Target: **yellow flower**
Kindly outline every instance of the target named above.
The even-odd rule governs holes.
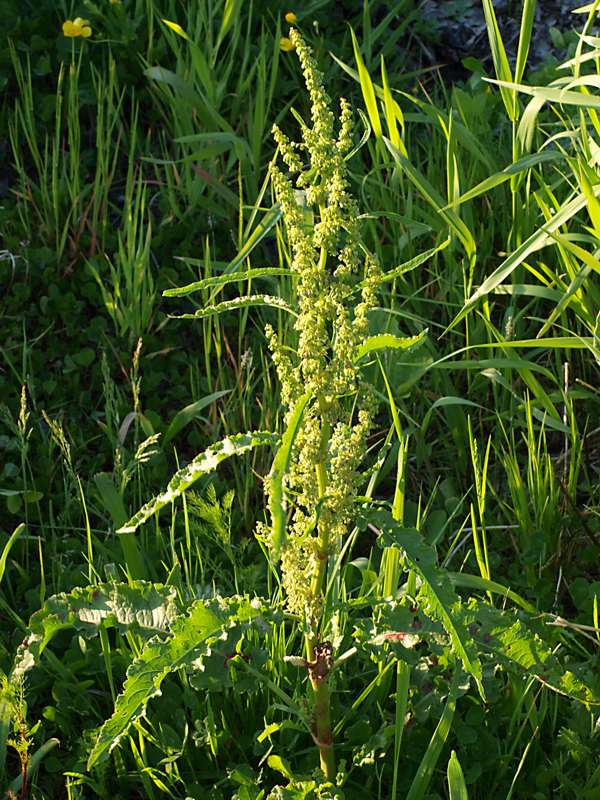
[[[74,21],[67,20],[63,23],[62,30],[64,36],[73,38],[78,37],[87,38],[91,36],[92,30],[88,21],[78,17]]]
[[[293,42],[289,38],[285,37],[280,37],[280,49],[285,52],[291,51],[295,49]]]
[[[110,4],[114,5],[121,4],[121,0],[109,0]]]
[[[284,18],[287,23],[291,25],[292,25],[296,24],[297,20],[297,15],[293,12],[291,11],[286,13]]]

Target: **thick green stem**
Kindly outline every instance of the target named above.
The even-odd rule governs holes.
[[[314,735],[319,751],[321,768],[327,780],[334,781],[336,772],[333,738],[331,727],[330,710],[330,692],[327,677],[321,680],[311,679],[314,695],[314,712],[315,718]]]

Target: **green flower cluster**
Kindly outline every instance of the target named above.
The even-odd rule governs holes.
[[[336,552],[349,523],[352,503],[360,480],[359,466],[364,456],[374,408],[372,392],[361,380],[356,358],[357,348],[368,334],[367,312],[373,307],[379,267],[371,254],[363,247],[360,238],[358,205],[349,192],[346,158],[352,147],[352,116],[349,104],[341,99],[339,132],[335,134],[334,115],[313,55],[296,29],[289,32],[298,56],[310,96],[312,125],[301,123],[302,142],[292,142],[275,126],[274,134],[282,160],[290,174],[289,178],[276,164],[271,167],[272,187],[282,210],[287,237],[291,250],[291,268],[295,277],[296,297],[299,314],[296,320],[297,350],[284,346],[270,327],[266,332],[281,385],[281,396],[289,419],[297,400],[308,391],[312,395],[296,439],[287,482],[288,494],[294,498],[287,540],[281,554],[282,574],[289,609],[314,623],[318,616],[327,558]]]

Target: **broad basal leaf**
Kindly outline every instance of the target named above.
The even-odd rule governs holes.
[[[55,634],[62,630],[71,628],[87,636],[97,635],[99,626],[113,627],[123,632],[130,630],[148,632],[151,636],[160,631],[167,631],[178,612],[175,587],[137,581],[130,584],[118,583],[109,583],[77,588],[68,593],[62,593],[49,598],[41,609],[31,616],[26,637],[18,648],[11,677],[17,678],[37,663],[43,651]]]
[[[600,704],[600,680],[586,667],[576,664],[563,664],[554,651],[558,642],[556,632],[541,621],[522,612],[502,611],[483,601],[473,598],[459,611],[463,625],[467,626],[479,650],[492,655],[495,661],[508,667],[516,666],[528,674],[532,675],[553,690],[572,698],[588,703]]]
[[[129,667],[122,693],[118,696],[112,717],[100,728],[97,739],[88,760],[88,769],[106,759],[110,752],[127,732],[134,721],[145,713],[148,702],[161,694],[161,684],[169,674],[183,668],[193,669],[206,653],[212,642],[233,626],[257,621],[265,612],[265,607],[258,601],[235,597],[224,600],[199,600],[192,606],[188,616],[178,618],[171,626],[171,634],[168,639],[154,638],[148,643],[140,655]],[[223,671],[228,668],[224,662]]]

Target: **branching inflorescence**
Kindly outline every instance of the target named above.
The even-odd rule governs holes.
[[[275,126],[274,135],[283,161],[289,171],[289,177],[275,164],[270,169],[276,200],[281,204],[286,233],[291,249],[291,268],[295,278],[299,314],[295,322],[298,339],[295,354],[282,345],[272,328],[266,330],[281,385],[281,396],[289,418],[300,397],[308,391],[313,399],[306,409],[296,441],[287,480],[288,491],[294,498],[286,543],[281,554],[283,582],[290,611],[306,618],[312,628],[317,623],[327,559],[336,550],[347,527],[359,477],[358,469],[366,450],[366,439],[372,424],[374,400],[369,387],[361,382],[356,358],[357,348],[368,333],[367,313],[373,306],[378,264],[360,242],[358,205],[349,192],[346,159],[352,147],[352,115],[348,101],[341,99],[339,132],[335,133],[334,114],[313,54],[295,28],[289,34],[295,46],[310,95],[312,125],[301,123],[302,142],[294,144]]]

